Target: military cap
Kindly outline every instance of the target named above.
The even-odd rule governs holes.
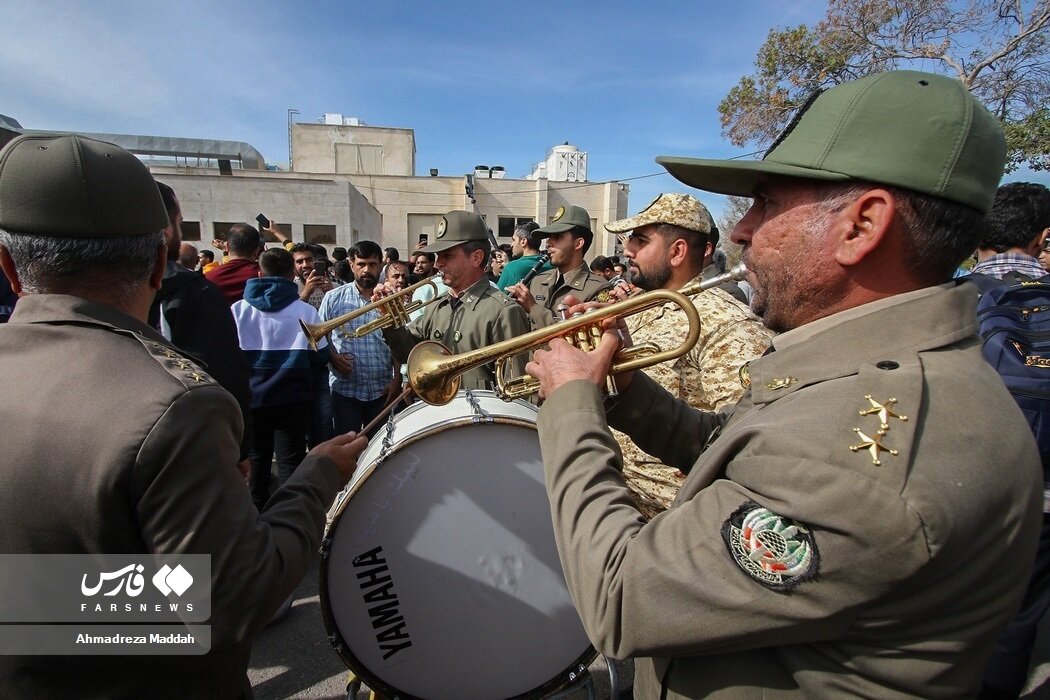
[[[462,210],[453,210],[443,215],[438,223],[435,242],[421,248],[415,252],[434,253],[439,253],[471,241],[489,241],[489,233],[484,221],[478,214]]]
[[[760,161],[712,160],[665,156],[656,159],[676,178],[691,186],[722,194],[753,196],[761,176],[783,176],[830,182],[864,181],[894,186],[962,204],[985,214],[990,210],[1006,159],[1005,137],[999,121],[957,79],[916,71],[893,71],[868,76],[813,95]]]
[[[144,164],[132,154],[113,144],[79,136],[25,135],[13,140],[0,151],[0,228],[12,233],[68,238],[108,238],[156,233],[169,226],[168,216],[156,182]]]
[[[589,214],[586,209],[573,205],[566,207],[559,207],[551,221],[547,226],[537,229],[534,233],[543,239],[553,234],[564,232],[576,227],[580,227],[590,231],[591,227]]]
[[[615,221],[605,224],[605,228],[612,233],[623,233],[650,224],[670,224],[706,235],[710,233],[713,226],[713,220],[707,208],[694,197],[686,194],[672,193],[664,193],[657,197],[639,213],[633,217]]]

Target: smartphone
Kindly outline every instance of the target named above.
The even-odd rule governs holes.
[[[314,264],[313,268],[316,273],[321,276],[327,274],[328,261],[322,260],[316,260]]]
[[[428,244],[429,240],[429,238],[428,234],[420,234],[418,240],[419,244],[423,244],[424,245]]]
[[[260,227],[265,229],[270,227],[270,221],[264,214],[260,213],[256,217],[257,222],[259,223]]]

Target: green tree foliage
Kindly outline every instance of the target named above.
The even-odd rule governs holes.
[[[1050,38],[1050,0],[830,0],[826,17],[814,27],[773,28],[757,54],[754,73],[740,79],[719,105],[723,133],[735,146],[770,144],[811,92],[883,70],[909,68],[951,75],[963,82],[1004,124],[1009,152],[1008,172],[1023,164],[1035,170],[1050,169]]]

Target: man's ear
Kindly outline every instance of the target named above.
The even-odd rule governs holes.
[[[674,240],[669,247],[668,252],[668,263],[673,267],[678,267],[686,263],[689,255],[688,246],[685,240],[680,238]],[[710,246],[709,242],[707,245]]]
[[[23,296],[22,288],[13,259],[12,259],[8,250],[4,247],[0,245],[0,269],[9,281],[13,292],[20,297]]]
[[[149,278],[149,285],[155,292],[161,288],[167,262],[167,249],[166,245],[160,245],[157,250],[157,256],[155,260],[154,267]]]
[[[843,266],[850,266],[858,264],[882,245],[891,226],[895,224],[897,203],[894,196],[885,189],[873,189],[865,192],[839,212],[833,214],[830,226],[836,261]]]
[[[585,239],[581,236],[573,236],[573,250],[582,250],[585,244]]]

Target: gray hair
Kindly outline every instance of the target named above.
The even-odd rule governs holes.
[[[166,248],[162,230],[151,234],[108,238],[69,238],[17,233],[0,230],[0,246],[6,248],[14,262],[23,291],[32,294],[90,292],[124,301],[129,300],[135,290],[149,279],[157,260],[158,248]]]
[[[982,231],[983,214],[967,206],[901,188],[872,183],[848,183],[830,186],[821,205],[826,212],[840,211],[866,191],[877,188],[891,192],[897,203],[897,211],[903,223],[906,251],[903,263],[919,278],[930,283],[940,283],[948,281],[961,262],[970,256],[978,244]]]

